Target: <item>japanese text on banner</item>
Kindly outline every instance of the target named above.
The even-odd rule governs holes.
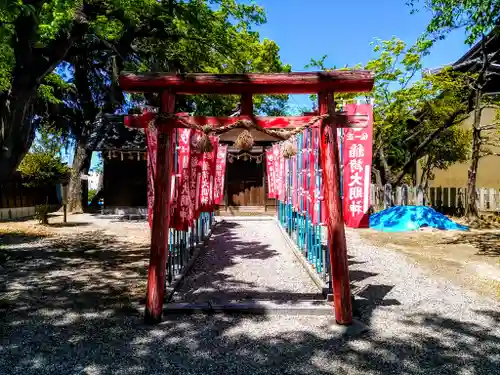
[[[370,104],[347,104],[344,108],[348,115],[356,116],[358,122],[362,125],[358,128],[349,128],[344,130],[344,141],[342,146],[344,207],[344,219],[347,226],[355,228],[364,227],[368,226],[369,191],[371,176],[372,146],[373,119],[372,108]]]

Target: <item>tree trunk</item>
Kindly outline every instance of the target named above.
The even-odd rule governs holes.
[[[0,181],[4,181],[15,171],[32,144],[35,134],[35,130],[33,124],[33,102],[35,98],[36,89],[27,87],[17,80],[14,80],[11,91],[0,96]]]
[[[99,174],[98,186],[97,187],[97,192],[99,192],[103,189],[104,185],[104,174],[102,170]]]
[[[479,162],[482,138],[481,137],[481,120],[482,110],[480,105],[481,103],[481,91],[477,89],[475,100],[475,105],[473,122],[472,147],[471,163],[468,172],[467,195],[467,200],[465,210],[465,215],[469,220],[473,220],[479,218],[476,196],[476,188],[477,174]]]
[[[466,217],[470,219],[474,219],[479,217],[476,196],[476,190],[477,174],[480,156],[481,134],[481,130],[474,128],[473,130],[472,153],[470,166],[468,170],[467,197],[467,201],[466,205],[465,212]]]
[[[429,184],[430,178],[432,171],[432,163],[430,158],[428,155],[427,159],[426,164],[423,170],[420,184],[419,184],[421,189],[422,189],[424,197],[424,203],[428,204],[431,201],[429,193]]]
[[[87,205],[87,197],[83,197],[82,182],[81,178],[82,174],[88,174],[92,153],[92,151],[87,148],[84,142],[78,141],[76,146],[72,166],[68,194],[68,211],[75,213],[81,213]]]

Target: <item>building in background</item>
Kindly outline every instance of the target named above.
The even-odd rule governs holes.
[[[435,169],[433,172],[435,177],[428,185],[435,187],[466,187],[470,162],[465,163],[456,163],[445,170]],[[477,187],[486,188],[500,188],[500,156],[491,155],[482,157],[479,162],[477,181]],[[479,42],[452,65],[453,69],[460,71],[477,71],[482,66],[466,64],[467,61],[477,58],[481,58],[481,46]],[[500,35],[497,33],[491,33],[487,40],[486,45],[488,50],[488,54],[494,53],[500,49]],[[491,95],[500,95],[500,75],[496,75],[484,90]],[[484,125],[495,123],[496,110],[487,108],[482,111],[481,124]],[[473,113],[461,124],[465,129],[472,130],[473,117]],[[417,163],[417,181],[418,183],[422,172],[420,163]],[[500,153],[500,144],[496,147],[490,147],[492,152],[496,153]],[[497,56],[496,64],[500,74],[500,57]],[[437,72],[439,68],[430,72],[432,73]],[[482,133],[486,134],[489,132],[485,131]]]
[[[88,189],[91,190],[95,190],[97,191],[99,187],[99,180],[101,176],[101,173],[99,172],[94,171],[90,171],[88,175],[88,180],[87,178],[88,184]]]

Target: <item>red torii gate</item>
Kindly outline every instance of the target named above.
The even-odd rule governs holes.
[[[306,94],[317,93],[319,115],[327,115],[321,122],[321,141],[320,145],[321,165],[323,173],[323,194],[325,201],[334,302],[335,317],[338,324],[348,325],[352,323],[352,305],[348,271],[347,254],[341,196],[339,155],[336,128],[354,126],[357,121],[355,117],[350,118],[343,114],[335,112],[334,93],[353,92],[357,93],[371,91],[374,81],[373,74],[369,71],[355,70],[338,70],[326,72],[250,74],[215,74],[191,73],[187,74],[153,73],[138,74],[122,73],[120,77],[120,84],[123,90],[131,92],[161,92],[161,104],[158,115],[153,113],[126,116],[125,123],[128,127],[147,128],[152,120],[156,120],[156,125],[160,131],[158,137],[157,174],[155,178],[155,195],[145,314],[145,321],[151,323],[160,322],[162,317],[165,288],[165,270],[168,248],[169,215],[161,214],[165,210],[170,213],[170,203],[171,175],[174,151],[166,146],[171,144],[174,127],[186,127],[186,122],[202,126],[207,125],[218,127],[233,124],[241,120],[249,120],[263,128],[299,127],[310,122],[315,116],[259,117],[253,115],[253,94]],[[240,117],[175,116],[175,95],[183,94],[208,94],[241,94]]]

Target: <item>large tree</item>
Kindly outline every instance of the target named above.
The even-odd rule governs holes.
[[[120,1],[32,0],[1,0],[0,5],[0,155],[0,180],[5,179],[14,171],[31,145],[34,135],[34,108],[38,90],[45,77],[51,73],[59,65],[75,42],[81,39],[90,31],[102,35],[99,31],[113,26],[118,20],[106,5],[111,2],[122,7],[122,12],[116,15],[127,24],[133,24],[135,20],[129,15],[135,1]],[[147,11],[148,6],[143,6],[139,11]]]
[[[499,99],[488,94],[486,89],[493,79],[497,81],[500,74],[500,49],[491,52],[487,45],[489,40],[500,33],[500,0],[416,0],[409,3],[415,8],[420,2],[432,15],[424,37],[429,38],[433,41],[445,39],[451,31],[461,29],[465,31],[464,42],[470,45],[477,43],[479,53],[463,62],[456,68],[461,70],[465,69],[475,73],[474,78],[469,85],[472,108],[472,137],[470,166],[468,172],[467,197],[465,211],[470,221],[478,220],[478,212],[476,192],[477,173],[480,160],[483,156],[492,154],[489,146],[499,142],[499,137],[491,134],[500,130],[500,121],[488,124],[482,124],[482,112],[487,108],[500,109]]]
[[[56,128],[62,128],[75,145],[68,200],[70,211],[81,211],[82,194],[80,181],[81,175],[88,172],[92,153],[103,122],[98,119],[104,113],[114,113],[124,106],[124,96],[117,83],[118,71],[125,69],[144,71],[169,71],[180,72],[197,71],[227,73],[259,71],[270,72],[290,71],[290,67],[281,63],[278,46],[272,41],[266,40],[260,42],[259,35],[251,30],[252,24],[264,22],[263,10],[255,6],[239,5],[232,1],[220,1],[218,9],[203,1],[189,1],[160,5],[136,26],[116,25],[105,32],[100,30],[106,38],[88,33],[70,48],[64,60],[65,66],[70,72],[72,90],[60,91],[66,94],[58,109],[53,111],[50,120]],[[195,111],[201,114],[226,114],[234,108],[238,99],[230,96],[226,97],[205,95],[190,97],[179,97],[178,108],[184,111]],[[256,103],[257,109],[269,113],[276,113],[284,110],[287,96],[259,97]],[[132,101],[136,104],[156,105],[158,98],[153,95],[134,95]]]
[[[64,60],[75,43],[82,41],[86,43],[91,39],[105,45],[119,57],[118,68],[123,61],[128,60],[129,52],[138,45],[137,38],[161,37],[166,43],[174,44],[181,37],[198,38],[196,32],[189,35],[189,27],[183,35],[176,32],[186,25],[198,25],[190,29],[200,31],[202,39],[205,34],[205,28],[214,35],[223,25],[219,20],[232,18],[239,22],[260,22],[264,20],[262,10],[254,5],[237,4],[235,0],[191,1],[123,0],[0,0],[0,180],[4,179],[14,171],[29,148],[34,136],[34,106],[39,88],[45,77],[52,72]],[[217,22],[206,23],[213,20]]]

